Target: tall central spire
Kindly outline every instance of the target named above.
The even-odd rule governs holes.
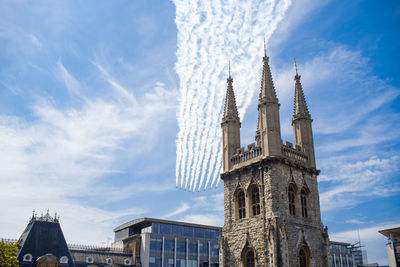
[[[272,78],[271,70],[269,64],[269,59],[266,53],[265,41],[264,44],[264,48],[263,67],[261,81],[261,88],[259,96],[258,111],[258,118],[256,135],[255,139],[256,139],[257,146],[262,146],[263,156],[277,156],[281,154],[282,141],[280,133],[279,104]]]
[[[274,102],[278,103],[278,99],[277,98],[275,89],[272,78],[271,70],[269,64],[269,58],[266,54],[266,52],[264,49],[263,66],[262,76],[261,83],[261,88],[259,98],[259,104],[266,101],[270,102]]]

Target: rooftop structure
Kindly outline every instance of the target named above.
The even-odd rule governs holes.
[[[51,216],[48,210],[45,215],[38,216],[34,212],[19,240],[4,240],[7,242],[14,242],[16,241],[20,243],[20,247],[17,253],[17,259],[21,267],[25,266],[40,267],[84,267],[88,266],[97,267],[110,266],[117,267],[122,267],[133,266],[131,254],[124,252],[123,250],[110,247],[101,247],[78,245],[68,245],[64,237],[57,215]]]
[[[389,267],[399,267],[400,265],[400,227],[395,228],[387,229],[379,231],[379,233],[380,233],[388,238],[388,242],[386,245],[387,253],[388,257]]]
[[[197,267],[215,267],[219,266],[219,261],[218,257],[219,253],[218,246],[219,233],[221,228],[219,227],[182,222],[150,218],[139,218],[120,225],[114,229],[115,235],[115,241],[112,247],[118,247],[132,254],[136,264],[144,267],[173,266],[180,267],[184,266]]]
[[[332,264],[332,267],[354,267],[354,256],[353,256],[350,243],[346,243],[333,241],[330,241],[330,247],[329,245]]]

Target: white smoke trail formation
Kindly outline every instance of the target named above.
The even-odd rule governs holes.
[[[222,136],[220,127],[228,70],[228,62],[231,61],[234,86],[240,117],[243,119],[246,110],[250,103],[254,93],[258,91],[260,86],[260,71],[263,53],[263,39],[267,42],[284,16],[286,11],[291,4],[291,0],[267,0],[261,1],[255,0],[229,1],[215,0],[174,0],[176,7],[176,23],[178,31],[178,39],[177,62],[175,67],[180,79],[180,108],[177,115],[179,130],[176,142],[177,146],[176,158],[176,186],[192,191],[204,189],[218,185],[222,161],[221,144]]]

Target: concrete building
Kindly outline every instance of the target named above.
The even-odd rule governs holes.
[[[114,247],[123,248],[124,251],[131,253],[137,266],[148,267],[207,267],[219,267],[219,254],[218,241],[221,228],[219,227],[195,224],[173,221],[150,218],[139,218],[123,224],[114,229],[115,237]]]
[[[269,58],[265,55],[263,59],[263,67],[258,105],[258,121],[255,136],[255,142],[245,148],[240,145],[240,132],[241,124],[237,109],[231,74],[227,79],[227,87],[224,111],[221,124],[223,139],[223,170],[220,177],[224,182],[224,224],[220,241],[220,264],[225,267],[232,266],[244,267],[267,266],[280,267],[284,266],[317,267],[330,267],[329,254],[329,241],[328,234],[321,221],[317,178],[319,171],[316,167],[313,142],[312,121],[306,102],[297,69],[294,78],[294,110],[292,118],[294,145],[290,142],[282,143],[280,130],[279,103],[276,93],[269,64]]]
[[[330,245],[329,246],[330,250],[330,254],[332,263],[332,267],[354,267],[354,256],[353,256],[350,243],[346,243],[340,242],[330,241]]]
[[[400,227],[396,227],[398,228],[387,229],[379,231],[379,233],[380,233],[388,238],[388,242],[386,245],[387,253],[388,257],[389,267],[400,267]]]

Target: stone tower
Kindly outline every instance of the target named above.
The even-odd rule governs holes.
[[[241,267],[270,266],[281,267],[327,267],[329,254],[327,229],[323,227],[320,216],[319,197],[317,183],[317,176],[320,172],[316,168],[311,125],[312,121],[308,110],[299,76],[296,69],[294,92],[294,110],[292,121],[294,136],[294,147],[291,142],[282,143],[280,131],[279,104],[272,78],[268,56],[263,56],[263,67],[258,105],[258,119],[255,143],[249,144],[246,149],[240,146],[240,120],[238,116],[231,75],[229,74],[224,113],[221,124],[223,135],[223,171],[220,178],[224,180],[224,224],[220,240],[220,265],[226,267],[236,266]]]

